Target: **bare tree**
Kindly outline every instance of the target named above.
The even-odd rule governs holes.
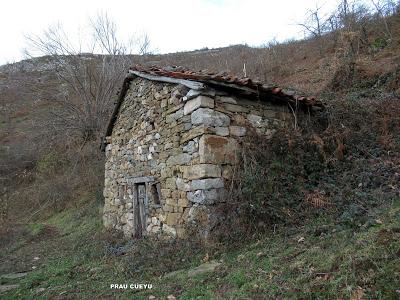
[[[303,23],[297,23],[302,27],[303,27],[308,35],[311,35],[311,37],[316,39],[318,45],[318,49],[321,57],[323,54],[323,44],[321,40],[322,35],[326,32],[329,19],[321,15],[321,6],[315,6],[317,7],[313,10],[309,10],[305,20]]]
[[[86,139],[93,139],[98,137],[102,132],[111,110],[113,101],[124,76],[131,63],[130,55],[132,51],[130,45],[122,42],[118,37],[115,23],[105,14],[99,14],[95,19],[91,20],[92,39],[88,39],[84,44],[80,43],[77,48],[70,40],[60,24],[45,30],[41,36],[27,36],[28,41],[32,49],[40,54],[48,56],[50,62],[54,65],[54,69],[60,85],[57,98],[62,108],[56,112],[56,125],[62,130],[73,133],[77,132]],[[149,48],[150,40],[147,36],[144,43],[139,46],[145,50]]]
[[[150,49],[150,39],[147,33],[142,33],[140,37],[136,39],[136,43],[138,46],[138,52],[140,55],[144,55],[151,54],[152,52]]]
[[[395,1],[389,0],[382,0],[384,1],[376,0],[371,0],[372,3],[375,8],[378,15],[384,26],[385,30],[385,34],[389,40],[390,42],[393,39],[392,32],[387,21],[387,16],[395,13],[396,4]]]
[[[94,20],[92,18],[91,23],[95,42],[99,43],[99,51],[106,54],[111,55],[121,55],[125,54],[128,50],[126,45],[121,43],[117,37],[117,33],[116,24],[109,18],[107,14],[98,14]]]

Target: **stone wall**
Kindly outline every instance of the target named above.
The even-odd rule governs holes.
[[[106,227],[123,230],[126,236],[132,236],[135,217],[132,204],[133,194],[132,181],[136,178],[147,178],[148,197],[146,229],[146,233],[165,233],[180,237],[185,235],[186,224],[196,223],[203,229],[203,234],[207,234],[219,219],[214,209],[215,205],[226,200],[226,183],[231,178],[232,168],[236,161],[241,140],[249,131],[254,131],[267,138],[271,137],[279,126],[290,126],[294,118],[285,105],[275,105],[242,99],[214,90],[207,91],[207,97],[203,94],[184,102],[188,89],[180,85],[155,82],[135,77],[122,105],[111,136],[107,138],[104,197],[105,201],[103,220]]]

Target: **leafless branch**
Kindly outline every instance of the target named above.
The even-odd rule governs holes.
[[[26,36],[31,49],[43,55],[50,56],[55,72],[60,84],[59,94],[64,96],[56,98],[63,109],[54,114],[57,118],[57,122],[61,130],[66,129],[77,132],[87,139],[95,138],[102,134],[103,128],[112,108],[112,103],[124,76],[131,63],[129,56],[131,49],[130,45],[122,42],[117,35],[117,26],[105,13],[97,15],[95,19],[90,20],[93,40],[89,40],[75,48],[60,24],[53,26],[44,31],[42,35]],[[145,34],[136,40],[140,54],[149,54],[150,42],[149,36]],[[89,49],[89,52],[82,53],[82,49]]]

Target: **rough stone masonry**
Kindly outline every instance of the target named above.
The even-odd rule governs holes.
[[[267,101],[250,100],[218,88],[208,88],[198,92],[178,83],[165,83],[136,76],[128,83],[126,92],[112,128],[112,133],[106,137],[106,156],[104,193],[105,201],[103,219],[105,227],[122,230],[127,237],[161,233],[184,238],[188,224],[195,224],[202,229],[202,234],[208,235],[219,218],[216,208],[218,204],[226,201],[227,184],[232,175],[232,168],[237,161],[241,141],[251,130],[266,138],[271,138],[279,127],[293,125],[294,117],[288,105],[274,104]]]

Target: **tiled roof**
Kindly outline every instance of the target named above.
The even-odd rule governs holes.
[[[213,86],[217,86],[220,84],[226,87],[241,89],[246,89],[246,91],[252,91],[256,95],[270,96],[272,100],[296,104],[297,103],[304,106],[311,107],[309,106],[323,107],[322,102],[311,96],[301,96],[292,91],[281,88],[277,86],[264,84],[259,81],[253,80],[249,78],[242,78],[222,72],[218,73],[211,72],[207,70],[197,71],[193,71],[185,69],[182,67],[169,67],[165,68],[153,67],[147,67],[139,65],[135,65],[130,68],[130,70],[151,75],[167,77],[201,82]]]

